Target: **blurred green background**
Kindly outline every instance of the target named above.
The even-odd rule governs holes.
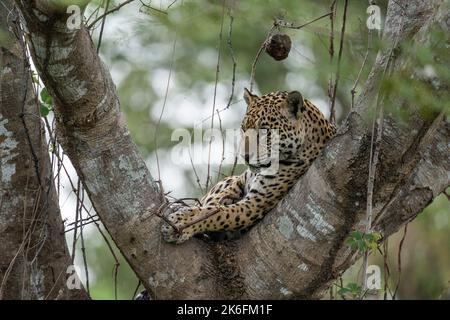
[[[230,107],[220,113],[223,128],[237,128],[246,107],[242,99],[243,88],[249,86],[252,63],[275,17],[300,25],[330,11],[330,1],[305,0],[301,1],[274,0],[218,1],[154,1],[135,1],[107,17],[102,37],[100,54],[112,73],[129,128],[154,177],[162,179],[166,191],[172,191],[172,195],[185,197],[201,195],[191,163],[185,159],[176,165],[171,164],[170,151],[177,141],[171,141],[172,130],[179,128],[209,127],[212,107],[219,111],[226,108],[232,89],[233,54],[236,62],[235,85]],[[278,62],[262,52],[257,65],[254,90],[259,94],[277,90],[298,90],[328,115],[328,81],[336,66],[344,1],[338,1],[335,29],[335,60],[330,63],[329,48],[330,18],[326,17],[300,30],[286,29],[279,30],[292,38],[292,48],[288,59]],[[409,225],[403,247],[401,279],[397,296],[401,299],[423,298],[436,299],[447,290],[450,279],[450,205],[446,195],[441,195]],[[352,98],[351,93],[367,51],[367,62],[361,72],[359,83],[355,86],[357,94],[365,81],[378,49],[382,47],[377,30],[369,36],[366,25],[368,1],[349,0],[339,86],[337,93],[337,122],[341,122],[350,109]],[[86,255],[89,271],[90,293],[94,299],[115,299],[115,261],[103,239],[93,226],[85,227]],[[395,75],[395,79],[386,83],[385,89],[398,91],[420,104],[425,112],[449,106],[448,92],[439,101],[429,89]],[[411,56],[417,69],[449,79],[448,68],[437,65],[433,57],[443,48],[435,43],[418,49],[411,44]],[[117,298],[131,300],[139,281],[115,248],[120,264],[117,270]],[[389,239],[389,286],[395,287],[398,276],[397,266],[398,248],[403,229]],[[92,1],[85,14],[87,23],[94,21],[105,9],[106,1]],[[354,282],[360,267],[359,262],[343,276],[344,283]],[[80,274],[85,282],[80,240],[78,241],[76,259]],[[201,185],[206,181],[206,166],[194,163]],[[62,204],[64,214],[71,222],[74,218],[71,200]],[[370,258],[370,263],[380,265],[384,278],[383,257],[375,251]],[[408,113],[403,109],[393,106],[386,111],[403,119]],[[93,41],[98,44],[101,26],[100,20],[93,30]],[[227,155],[227,163],[222,169],[223,174],[228,174],[233,160]],[[387,1],[378,1],[384,18]],[[213,180],[218,175],[218,162],[212,166]],[[215,105],[213,100],[216,75],[218,79]],[[119,5],[123,1],[110,1],[109,9]],[[160,164],[159,173],[156,164],[156,148]],[[442,35],[437,32],[434,38],[437,43]],[[216,72],[219,52],[219,73]],[[377,298],[384,298],[381,290]],[[233,21],[230,38],[231,16]],[[159,116],[161,120],[156,132]]]

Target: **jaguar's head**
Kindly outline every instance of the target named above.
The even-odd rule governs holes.
[[[304,101],[302,95],[297,91],[285,92],[287,91],[277,91],[259,97],[245,89],[244,98],[247,104],[247,111],[241,123],[241,135],[240,154],[250,168],[257,168],[270,166],[273,161],[282,160],[288,160],[297,154],[304,140],[304,135],[299,118],[304,107]]]

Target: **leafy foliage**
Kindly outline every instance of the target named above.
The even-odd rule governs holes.
[[[349,236],[346,240],[345,244],[355,251],[364,252],[370,250],[374,250],[377,248],[378,242],[381,238],[381,234],[374,232],[368,233],[366,234],[359,231],[352,231]]]
[[[349,299],[347,298],[355,299],[359,298],[361,296],[362,290],[361,286],[356,283],[352,282],[347,284],[347,286],[339,288],[337,292],[338,295],[343,299]]]
[[[40,102],[40,115],[43,117],[49,116],[48,115],[51,109],[53,102],[52,98],[49,94],[46,88],[45,87],[41,90],[40,95],[40,97],[42,102]]]

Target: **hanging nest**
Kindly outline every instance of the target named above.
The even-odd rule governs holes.
[[[278,61],[286,59],[288,57],[291,47],[291,40],[289,36],[285,34],[273,34],[267,41],[265,47],[265,51],[273,58]]]

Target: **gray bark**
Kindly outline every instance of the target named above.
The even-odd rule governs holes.
[[[414,72],[407,68],[407,58],[397,50],[405,41],[426,42],[427,28],[435,24],[449,34],[448,3],[442,1],[398,0],[389,2],[384,32],[384,37],[389,49],[379,54],[355,107],[340,127],[338,134],[288,195],[265,219],[239,240],[210,244],[195,238],[180,246],[164,244],[159,233],[161,221],[157,214],[163,200],[157,184],[148,171],[130,135],[120,110],[118,98],[108,70],[100,60],[85,27],[72,31],[65,28],[66,14],[62,11],[48,10],[46,6],[53,1],[17,1],[29,34],[29,44],[36,67],[54,99],[59,141],[70,158],[99,216],[130,265],[154,298],[196,298],[201,299],[224,298],[320,298],[334,279],[353,263],[358,256],[343,244],[351,230],[362,229],[365,215],[371,132],[369,114],[378,98],[380,84],[388,61],[393,71]],[[450,126],[441,113],[426,120],[419,115],[418,106],[406,105],[400,96],[388,98],[411,111],[410,120],[401,126],[389,113],[384,117],[382,138],[374,192],[374,227],[386,238],[414,217],[450,184]],[[386,100],[380,99],[381,107]]]
[[[83,288],[71,290],[66,286],[66,281],[73,273],[68,270],[71,260],[64,234],[64,228],[58,204],[58,200],[53,180],[47,144],[45,140],[44,125],[39,114],[39,105],[32,83],[29,62],[25,54],[25,46],[19,26],[17,11],[13,11],[12,1],[2,1],[0,8],[0,31],[6,40],[0,44],[0,299],[86,299],[87,295]]]

